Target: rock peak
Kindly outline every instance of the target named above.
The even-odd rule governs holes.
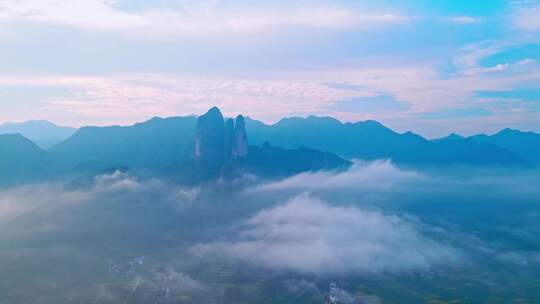
[[[211,119],[224,120],[222,113],[219,108],[214,106],[215,107],[210,108],[206,113],[200,116],[199,115],[199,119]]]
[[[217,107],[213,107],[206,113],[198,117],[196,127],[194,155],[198,169],[209,175],[214,175],[219,173],[225,161],[225,126],[224,119],[220,111]]]
[[[236,118],[233,141],[232,154],[233,159],[243,158],[247,156],[248,150],[248,141],[244,118],[242,115],[238,115]]]
[[[248,144],[244,116],[238,115],[235,120],[231,119],[224,120],[222,113],[217,107],[213,107],[203,115],[199,116],[197,120],[194,153],[195,162],[200,173],[204,176],[218,176],[226,164],[237,159],[244,158],[248,155]]]
[[[224,158],[226,162],[230,161],[232,158],[232,154],[234,138],[234,129],[235,123],[233,119],[230,118],[226,120],[225,125],[225,136],[224,140],[225,144],[224,149],[225,156]]]

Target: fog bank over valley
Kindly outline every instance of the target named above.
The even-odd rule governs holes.
[[[437,287],[438,281],[466,280],[470,284],[491,288],[474,273],[490,271],[492,284],[512,278],[512,283],[491,292],[502,296],[516,285],[527,286],[535,282],[526,279],[540,269],[540,245],[536,237],[539,231],[540,189],[534,186],[539,175],[538,171],[481,171],[465,176],[452,172],[444,175],[400,169],[388,161],[358,162],[346,171],[305,173],[282,179],[266,179],[248,175],[232,180],[218,180],[194,186],[183,186],[156,178],[144,178],[119,171],[78,182],[62,183],[43,183],[6,189],[0,192],[0,267],[11,275],[0,283],[1,299],[7,302],[59,303],[75,299],[79,302],[117,303],[122,300],[131,303],[187,303],[196,300],[203,303],[222,303],[238,299],[260,299],[268,297],[291,297],[290,282],[309,282],[324,292],[329,280],[345,280],[353,290],[356,283],[370,287],[365,291],[392,300],[392,294],[376,283],[378,279],[389,278],[405,284],[419,280]],[[504,269],[520,272],[516,278]],[[299,301],[311,301],[311,292]],[[407,294],[404,298],[414,302],[414,295]],[[457,297],[464,295],[458,290],[451,293]]]

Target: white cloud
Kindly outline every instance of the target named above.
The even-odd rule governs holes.
[[[516,63],[519,65],[526,65],[533,64],[537,61],[535,60],[530,58],[526,58],[526,59],[521,60]]]
[[[61,188],[57,186],[53,187],[49,185],[43,185],[39,186],[27,186],[6,190],[0,192],[0,221],[4,222],[4,223],[24,215],[50,203],[50,198],[55,197],[56,202],[64,202],[68,201],[72,203],[80,202],[83,199],[79,193],[69,192],[63,192]]]
[[[481,42],[468,45],[460,49],[457,53],[453,61],[454,65],[458,71],[458,73],[471,75],[474,74],[480,74],[486,71],[480,66],[479,61],[489,56],[494,55],[500,52],[509,46],[507,44],[486,42]]]
[[[305,173],[275,182],[264,184],[254,189],[248,190],[258,192],[287,190],[288,189],[304,190],[349,189],[355,189],[358,191],[387,191],[392,190],[396,191],[405,185],[412,182],[416,183],[429,180],[427,177],[415,171],[408,171],[400,170],[393,165],[390,161],[377,161],[368,163],[358,162],[350,169],[345,172],[325,172]]]
[[[399,131],[412,130],[428,136],[438,136],[457,131],[468,135],[481,129],[488,132],[525,122],[534,126],[539,114],[535,112],[511,112],[476,97],[476,92],[484,90],[509,90],[524,83],[533,83],[540,80],[540,71],[537,61],[526,59],[515,63],[501,62],[492,66],[484,66],[480,64],[484,58],[498,53],[513,45],[509,43],[482,42],[466,46],[456,53],[453,63],[455,71],[443,76],[432,63],[408,65],[402,64],[383,66],[367,62],[354,63],[349,66],[302,71],[269,72],[257,78],[236,76],[179,74],[115,74],[107,76],[49,75],[40,76],[0,74],[0,87],[19,86],[41,86],[62,87],[66,93],[57,96],[47,95],[42,98],[47,105],[40,109],[40,118],[55,120],[59,123],[69,125],[102,124],[129,124],[156,116],[165,116],[199,114],[215,105],[220,106],[228,116],[242,113],[267,122],[274,122],[284,116],[303,116],[308,114],[331,115],[346,121],[373,119],[381,121]],[[391,95],[412,105],[409,109],[384,113],[352,113],[328,110],[337,102],[353,98],[374,96],[382,93]],[[453,125],[447,121],[419,121],[416,115],[427,112],[472,106],[489,107],[495,114],[467,124]],[[0,115],[0,120],[13,120],[13,114],[6,112]],[[349,86],[332,86],[327,83],[345,83]],[[19,121],[36,117],[18,117]]]
[[[178,194],[181,187],[153,180],[140,181],[121,173],[96,177],[89,185],[77,189],[60,187],[30,186],[0,192],[0,237],[5,245],[0,254],[5,265],[14,270],[15,283],[20,282],[29,289],[45,289],[52,284],[59,286],[57,294],[72,296],[81,303],[96,300],[118,302],[130,291],[137,291],[132,299],[160,295],[169,300],[188,295],[198,303],[221,303],[222,286],[231,282],[229,274],[253,271],[246,263],[229,263],[220,254],[225,253],[240,260],[273,270],[284,270],[296,273],[322,275],[416,271],[430,269],[438,273],[457,262],[460,269],[476,271],[476,264],[459,263],[464,260],[473,263],[487,259],[505,267],[538,265],[538,251],[514,252],[515,243],[509,243],[508,247],[493,239],[493,248],[477,238],[494,231],[489,220],[482,226],[450,220],[468,210],[487,211],[479,215],[497,219],[499,214],[490,214],[499,203],[535,201],[539,194],[536,173],[527,172],[509,176],[509,172],[481,172],[474,178],[462,174],[431,177],[432,184],[423,184],[428,177],[422,174],[401,171],[390,164],[379,162],[353,168],[352,172],[303,175],[251,193],[223,193],[223,184],[212,190],[209,184],[195,202],[196,208],[178,213],[164,207],[192,200],[193,195]],[[402,215],[389,204],[395,197],[400,207],[412,202],[419,216],[434,223],[450,221],[453,228],[441,229]],[[516,230],[511,235],[534,239],[535,233],[515,226],[514,219],[521,218],[532,220],[537,217],[535,212],[533,217],[517,215],[503,223],[496,222],[497,229],[507,226]],[[287,281],[284,287],[295,295],[307,290],[317,296],[316,286],[304,281]],[[48,303],[66,302],[47,294],[24,293],[24,303],[35,303],[35,297]],[[382,212],[364,207],[358,193],[375,197]],[[185,252],[186,247],[197,253],[212,250],[212,255],[199,259]],[[2,212],[6,206],[21,207],[27,204],[33,211]],[[286,189],[309,190],[311,195],[288,195]],[[253,279],[276,279],[261,270]],[[435,204],[451,204],[448,209],[432,208]],[[216,286],[214,274],[224,274]],[[43,228],[50,229],[53,223],[55,230],[43,234]],[[460,209],[471,204],[479,204],[471,209]],[[36,209],[34,203],[47,203]],[[303,278],[295,274],[284,278]],[[193,242],[206,242],[195,247]],[[45,266],[41,260],[52,261]],[[314,188],[327,193],[315,193]],[[401,196],[403,187],[408,191]],[[17,269],[26,269],[18,274]]]
[[[454,16],[456,17],[451,17],[447,19],[450,22],[460,24],[478,24],[482,22],[482,19],[480,18],[469,16]]]
[[[469,107],[479,101],[475,98],[476,91],[511,89],[517,85],[540,80],[540,72],[536,63],[529,60],[517,63],[501,63],[490,68],[479,65],[481,59],[503,50],[505,45],[476,44],[464,48],[457,54],[454,63],[457,72],[443,78],[432,65],[399,65],[378,67],[366,65],[357,65],[304,72],[291,72],[277,73],[255,79],[237,77],[207,76],[183,74],[120,74],[105,76],[50,75],[40,76],[23,75],[19,76],[6,74],[0,76],[0,86],[48,86],[66,88],[72,95],[44,96],[47,105],[41,109],[42,118],[55,120],[59,123],[68,125],[101,124],[129,124],[156,116],[165,116],[199,114],[215,105],[220,106],[227,115],[242,113],[267,122],[273,122],[285,116],[301,116],[309,114],[331,115],[347,121],[373,119],[381,121],[398,130],[439,130],[440,135],[454,130],[467,134],[473,132],[470,125],[464,126],[462,130],[449,129],[457,126],[445,123],[447,130],[440,130],[438,126],[422,126],[416,117],[408,121],[404,118],[425,112],[457,107]],[[385,113],[351,113],[330,111],[329,107],[336,102],[357,97],[366,97],[379,95],[381,91],[391,94],[398,100],[405,100],[411,104],[410,109]],[[513,120],[534,120],[533,113],[521,113],[519,117],[509,116],[502,112],[501,116],[484,117],[482,122],[493,119],[491,132],[511,124]],[[329,86],[328,83],[346,83],[350,86]],[[6,114],[0,120],[12,119]],[[74,120],[64,120],[67,116]]]
[[[136,11],[122,11],[114,7],[115,1],[107,0],[86,0],[82,1],[70,0],[63,1],[49,0],[37,1],[23,0],[5,0],[0,11],[0,19],[33,22],[59,24],[89,29],[121,31],[130,35],[142,35],[148,37],[186,35],[229,34],[236,32],[251,32],[291,26],[298,26],[314,28],[345,29],[357,28],[362,29],[383,25],[404,23],[408,21],[408,17],[396,13],[378,12],[374,13],[357,9],[326,7],[299,7],[291,5],[285,8],[268,7],[255,5],[233,9],[226,9],[217,5],[200,5],[184,6],[180,9],[165,8]]]
[[[209,106],[217,104],[230,113],[243,113],[271,122],[283,116],[314,114],[333,115],[344,120],[377,119],[402,132],[409,129],[433,136],[447,132],[450,127],[442,125],[446,130],[405,119],[421,113],[444,109],[477,106],[476,91],[498,88],[509,89],[521,82],[534,82],[538,80],[538,64],[528,60],[515,64],[502,62],[491,67],[483,67],[478,64],[480,59],[505,47],[502,43],[481,43],[466,47],[459,51],[454,61],[456,73],[441,76],[438,68],[442,62],[408,63],[399,49],[396,63],[384,55],[359,62],[351,62],[362,55],[353,54],[348,42],[339,41],[333,46],[329,44],[336,36],[333,31],[366,30],[392,25],[405,26],[413,17],[395,10],[377,10],[322,1],[312,5],[222,5],[218,2],[208,1],[195,5],[196,0],[177,7],[148,7],[143,9],[124,11],[111,0],[54,1],[3,0],[0,21],[17,21],[8,27],[0,26],[0,32],[4,32],[13,40],[5,58],[14,58],[22,64],[13,64],[15,70],[33,70],[52,69],[73,71],[81,61],[81,69],[114,71],[132,68],[131,59],[145,71],[202,70],[209,76],[171,75],[151,75],[145,83],[140,81],[144,75],[115,75],[107,77],[78,76],[52,77],[74,92],[73,96],[45,96],[50,106],[40,112],[5,115],[0,120],[27,119],[43,113],[60,113],[51,118],[67,124],[83,124],[130,123],[156,115],[162,116],[199,113]],[[16,51],[30,49],[27,44],[40,46],[42,41],[53,41],[46,32],[35,31],[39,37],[17,33],[30,29],[25,23],[65,25],[79,28],[105,30],[115,34],[85,36],[82,41],[89,43],[66,58],[56,58],[57,52],[46,47],[44,52]],[[354,97],[373,96],[381,92],[409,102],[412,108],[398,112],[370,113],[328,112],[329,105]],[[287,30],[291,28],[323,31],[301,37],[294,42],[303,45],[301,39],[306,39],[306,48],[288,49],[292,43],[281,35],[265,35],[272,31]],[[535,28],[539,8],[530,5],[517,11],[515,21],[526,28]],[[484,20],[476,17],[458,15],[438,21],[461,23],[477,23]],[[340,82],[363,87],[361,91],[325,88],[325,82]],[[256,76],[251,78],[213,76],[224,70],[242,71],[243,75]],[[501,115],[492,122],[498,128],[519,119]],[[132,39],[163,39],[155,44],[134,44],[142,49],[133,48]],[[282,74],[269,75],[273,61],[284,66]],[[521,118],[532,122],[537,114],[523,112]],[[154,61],[148,58],[164,52],[163,59]],[[60,121],[67,114],[74,114],[69,122]],[[265,62],[266,44],[272,58]],[[312,39],[317,41],[315,46],[308,45]],[[175,84],[163,84],[166,78]],[[279,46],[269,46],[279,39]],[[371,56],[379,50],[366,51]],[[496,118],[482,117],[483,122]],[[298,72],[308,67],[309,73]],[[340,44],[346,49],[343,56]],[[90,63],[96,59],[95,69]],[[290,31],[296,36],[300,31]]]
[[[98,175],[91,182],[92,187],[88,189],[79,188],[70,190],[66,190],[62,184],[50,184],[28,185],[0,191],[0,221],[7,222],[22,217],[30,213],[46,212],[58,208],[64,208],[71,205],[98,203],[112,197],[134,202],[141,198],[151,198],[155,201],[162,203],[179,210],[190,204],[198,195],[198,188],[172,187],[156,179],[152,179],[141,182],[124,173],[117,172],[107,175]]]
[[[220,105],[227,115],[241,113],[270,120],[278,119],[287,114],[304,113],[306,108],[324,107],[335,100],[340,100],[356,96],[359,92],[336,89],[311,79],[277,80],[226,79],[173,75],[141,74],[139,75],[119,75],[111,77],[68,76],[64,77],[53,76],[47,77],[0,77],[0,86],[19,85],[29,86],[40,85],[67,87],[74,92],[70,97],[49,97],[47,110],[60,111],[92,118],[103,118],[110,123],[127,123],[155,116],[168,116],[182,114],[200,114],[213,105]]]
[[[271,270],[286,271],[314,275],[357,274],[391,272],[407,272],[413,270],[441,269],[456,263],[464,265],[478,257],[492,256],[500,249],[492,249],[490,244],[478,239],[472,231],[465,232],[448,223],[470,204],[479,204],[472,209],[485,205],[488,209],[504,201],[495,198],[510,196],[531,199],[538,196],[538,189],[528,181],[536,179],[536,173],[518,173],[510,183],[505,172],[492,171],[462,174],[457,170],[454,174],[430,176],[412,171],[403,171],[386,162],[375,162],[370,164],[358,165],[346,172],[336,173],[307,173],[246,190],[242,195],[248,201],[270,200],[283,203],[270,206],[232,227],[219,238],[192,247],[192,253],[202,256],[221,254]],[[406,210],[418,210],[422,219],[412,218],[403,214]],[[448,214],[434,216],[440,206],[454,210]]]
[[[302,26],[307,27],[344,29],[347,28],[371,28],[377,26],[404,23],[408,21],[408,17],[401,15],[388,13],[386,14],[371,14],[359,13],[349,10],[322,9],[318,10],[310,10],[289,14],[286,13],[269,17],[262,16],[258,17],[239,17],[233,18],[229,21],[229,25],[234,29],[247,30],[254,30],[269,29],[274,27],[287,26]]]
[[[309,274],[362,273],[397,272],[425,269],[435,265],[447,265],[459,261],[460,255],[456,250],[426,237],[417,231],[414,224],[396,216],[388,216],[375,212],[361,210],[353,207],[333,207],[320,200],[307,196],[299,196],[283,205],[263,211],[248,220],[243,229],[231,240],[195,246],[192,250],[199,254],[209,252],[223,252],[234,257],[274,270],[283,270]]]
[[[73,0],[66,0],[62,1],[54,0],[43,0],[39,1],[23,0],[4,0],[1,4],[3,8],[0,12],[0,18],[32,22],[45,23],[53,23],[86,28],[105,30],[119,30],[145,26],[148,24],[146,20],[140,16],[119,11],[112,8],[110,0],[85,0],[81,1]]]
[[[534,5],[527,5],[523,7],[518,8],[514,14],[513,19],[513,24],[518,28],[527,31],[540,31],[540,5],[536,4]]]

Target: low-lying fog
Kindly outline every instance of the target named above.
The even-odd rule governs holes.
[[[348,172],[303,174],[278,181],[264,181],[250,175],[235,181],[221,181],[192,188],[181,187],[158,179],[142,179],[119,172],[77,182],[29,185],[3,190],[0,198],[0,303],[322,303],[329,281],[338,281],[349,294],[351,302],[361,294],[373,294],[377,300],[404,303],[417,303],[434,299],[481,303],[503,303],[520,298],[531,303],[540,300],[540,201],[539,172],[460,169],[442,174],[430,174],[400,169],[388,162],[357,163]]]

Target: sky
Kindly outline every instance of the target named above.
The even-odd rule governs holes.
[[[42,119],[69,126],[129,124],[154,117],[200,114],[216,104],[227,115],[244,114],[271,124],[286,116],[328,115],[347,121],[374,119],[398,131],[412,131],[428,137],[444,136],[452,132],[464,135],[495,132],[507,127],[540,132],[540,1],[532,0],[452,0],[430,1],[426,0],[304,1],[133,0],[0,0],[0,122]]]

